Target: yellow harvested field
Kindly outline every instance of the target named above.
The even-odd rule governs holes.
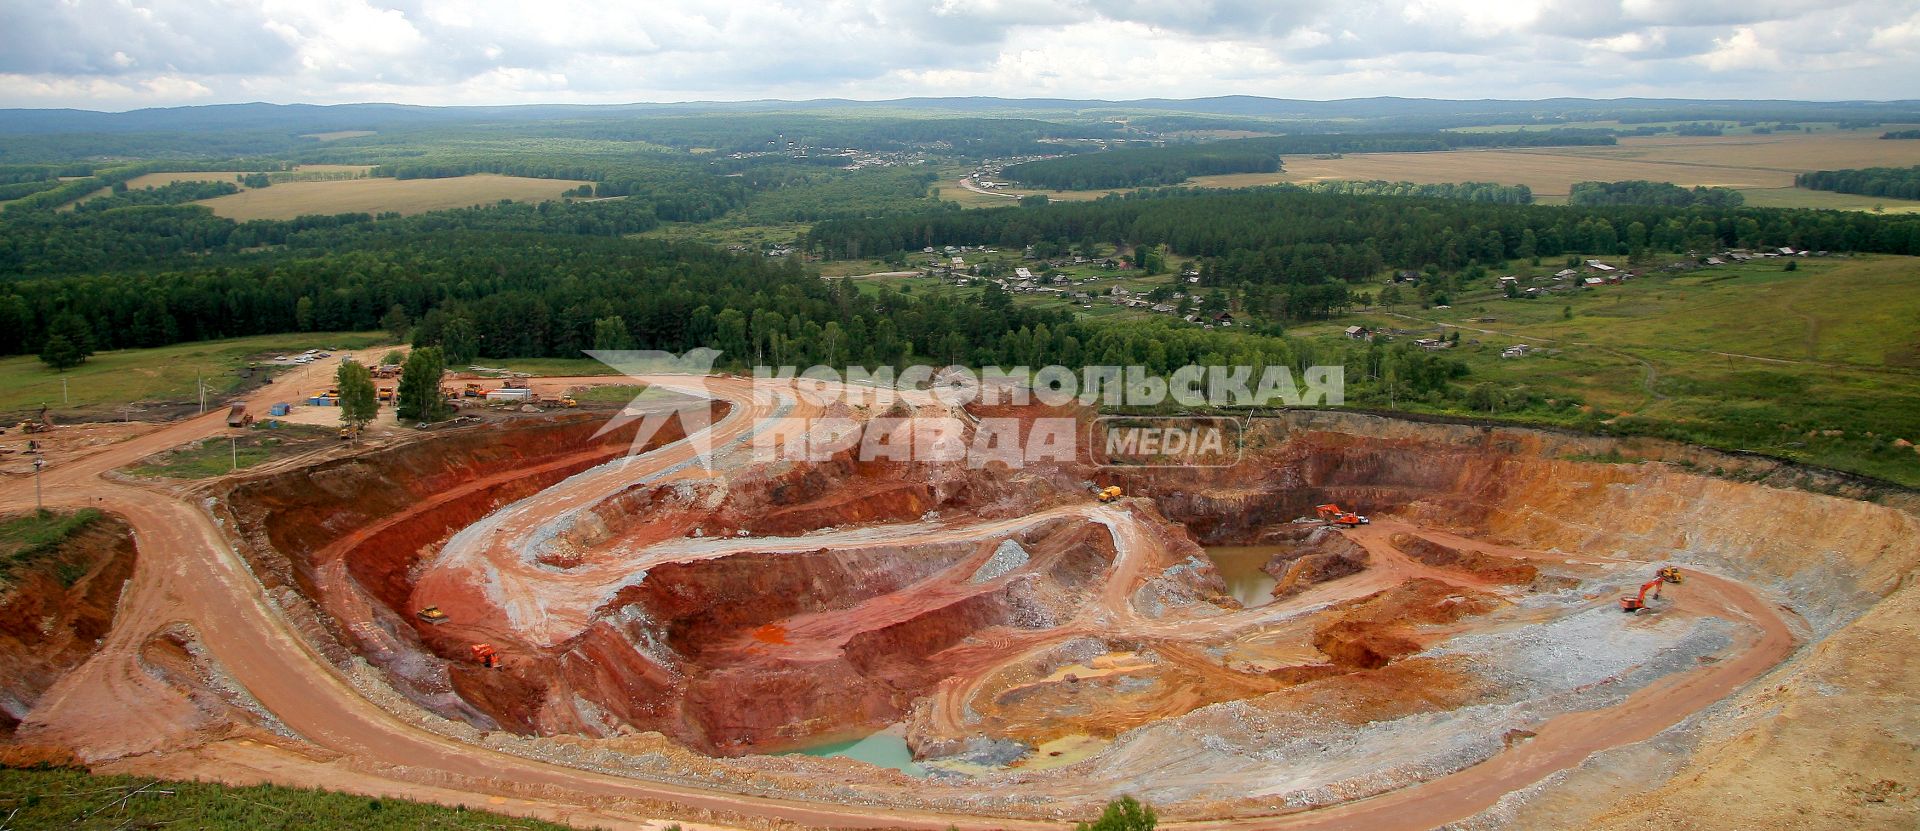
[[[1683,186],[1720,186],[1741,189],[1791,189],[1794,174],[1812,170],[1920,164],[1920,142],[1879,140],[1879,129],[1797,135],[1790,133],[1758,136],[1626,138],[1614,146],[1416,153],[1351,154],[1339,159],[1318,159],[1308,156],[1287,156],[1283,173],[1201,177],[1194,184],[1217,187],[1242,187],[1279,181],[1378,180],[1430,183],[1478,181],[1528,185],[1540,197],[1565,196],[1574,182],[1640,179],[1671,182]]]
[[[1734,166],[1632,160],[1528,150],[1461,150],[1431,153],[1352,154],[1340,159],[1286,157],[1284,174],[1265,176],[1267,184],[1280,179],[1297,182],[1332,180],[1377,180],[1431,183],[1478,181],[1528,185],[1538,196],[1566,195],[1574,182],[1646,179],[1691,187],[1700,185],[1738,188],[1791,187],[1793,171]]]
[[[375,131],[365,130],[347,130],[310,134],[306,134],[300,137],[314,139],[325,142],[343,139],[374,135]]]
[[[563,192],[585,183],[580,181],[530,178],[482,174],[455,178],[402,180],[386,178],[367,178],[333,181],[292,182],[197,202],[211,208],[217,215],[243,221],[253,219],[288,219],[303,215],[363,212],[369,213],[394,212],[409,214],[492,203],[504,199],[531,203],[559,198]]]
[[[348,164],[302,164],[296,166],[293,172],[297,174],[318,173],[344,173],[363,174],[373,169],[374,165]]]
[[[158,187],[185,181],[208,181],[235,182],[237,176],[242,175],[241,171],[218,171],[214,172],[167,172],[146,174],[127,181],[127,189],[134,190],[152,187]]]
[[[1188,185],[1215,188],[1243,188],[1280,183],[1337,180],[1405,181],[1424,184],[1475,181],[1528,185],[1541,203],[1563,202],[1575,182],[1647,179],[1685,186],[1722,186],[1744,191],[1751,205],[1920,212],[1920,202],[1871,198],[1793,188],[1795,173],[1824,169],[1920,165],[1920,141],[1879,140],[1882,129],[1710,137],[1632,137],[1612,146],[1447,151],[1443,152],[1350,154],[1334,159],[1287,155],[1282,172],[1204,176],[1190,180]],[[1097,199],[1111,191],[1042,192],[1057,200]],[[948,187],[941,195],[969,206],[991,203]]]

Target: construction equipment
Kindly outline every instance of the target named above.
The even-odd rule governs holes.
[[[1097,492],[1097,498],[1100,503],[1110,503],[1124,495],[1122,489],[1118,486],[1109,486]]]
[[[1346,527],[1351,527],[1370,524],[1370,519],[1366,516],[1346,511],[1336,504],[1330,503],[1316,506],[1316,514],[1325,524]]]
[[[1651,599],[1658,600],[1660,596],[1660,588],[1666,581],[1663,576],[1657,576],[1642,585],[1637,595],[1630,595],[1622,596],[1619,602],[1623,612],[1632,613],[1646,610],[1650,591]]]
[[[490,644],[481,643],[470,646],[473,659],[487,668],[496,669],[502,667],[502,658]]]
[[[485,390],[481,384],[468,382],[461,393],[463,397],[470,398],[479,398],[484,396]]]
[[[38,419],[20,422],[18,426],[23,433],[39,433],[51,430],[53,425],[48,414],[48,408],[43,405],[40,409]]]
[[[1660,568],[1656,575],[1666,583],[1675,584],[1683,583],[1683,577],[1681,572],[1677,567],[1669,566]]]
[[[350,441],[358,438],[360,431],[358,427],[347,426],[340,429],[338,438],[342,441]]]
[[[392,388],[379,388],[377,395],[377,400],[381,402],[389,402],[395,400],[395,390]]]
[[[558,400],[562,407],[571,409],[578,407],[578,402],[572,395],[564,395]]]
[[[447,622],[450,618],[436,605],[431,605],[420,609],[415,616],[426,623],[437,625]]]
[[[245,403],[232,403],[226,423],[229,427],[240,428],[252,425],[255,416],[248,412]]]

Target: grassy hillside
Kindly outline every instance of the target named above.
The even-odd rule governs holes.
[[[21,831],[41,829],[118,829],[171,827],[209,831],[279,829],[286,831],[317,831],[339,829],[410,831],[417,829],[524,829],[528,831],[566,831],[567,826],[479,811],[313,790],[267,786],[232,788],[206,783],[174,782],[119,776],[93,776],[80,771],[0,769],[0,827]]]
[[[275,335],[181,344],[151,349],[118,350],[96,354],[83,365],[62,373],[49,369],[34,356],[0,357],[0,413],[19,413],[35,410],[43,404],[62,411],[93,408],[111,409],[135,401],[188,401],[194,399],[196,379],[204,378],[209,387],[209,406],[243,382],[240,374],[252,356],[299,352],[309,348],[363,348],[391,338],[386,334],[333,332]]]
[[[1462,342],[1451,354],[1471,366],[1470,383],[1490,383],[1506,390],[1577,400],[1588,409],[1567,411],[1562,421],[1578,426],[1657,433],[1731,449],[1751,450],[1920,485],[1920,454],[1899,442],[1920,442],[1920,295],[1913,258],[1864,258],[1801,261],[1794,272],[1775,260],[1640,280],[1536,300],[1508,300],[1489,286],[1470,289],[1447,310],[1399,306],[1391,313],[1375,310],[1339,321],[1425,332],[1460,330]],[[1501,358],[1502,348],[1527,342],[1541,351],[1521,358]],[[1333,323],[1314,330],[1332,338]]]

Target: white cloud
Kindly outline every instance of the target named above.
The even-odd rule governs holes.
[[[1133,98],[1244,94],[1315,98],[1385,95],[1513,98],[1545,95],[1906,98],[1920,72],[1920,14],[1909,4],[1862,0],[949,0],[656,0],[641,5],[578,0],[0,0],[0,105],[112,108],[226,101],[464,103],[975,95]]]

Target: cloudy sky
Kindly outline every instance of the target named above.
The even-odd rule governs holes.
[[[404,0],[0,0],[0,106],[106,109],[253,101],[329,103],[379,101],[427,104],[662,101],[837,97],[875,99],[917,95],[1124,98],[1244,94],[1317,99],[1387,95],[1459,98],[1534,98],[1565,95],[1836,99],[1920,98],[1920,3],[1915,0],[988,0]]]

